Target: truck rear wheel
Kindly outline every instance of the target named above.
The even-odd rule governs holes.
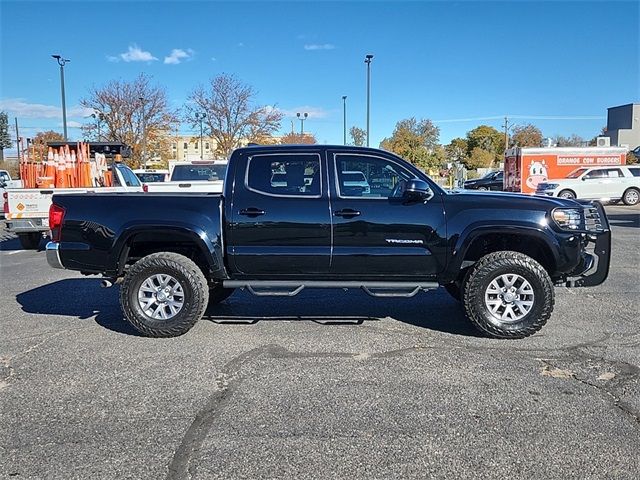
[[[492,337],[512,339],[526,337],[538,331],[544,326],[551,315],[554,305],[554,291],[553,284],[547,272],[538,262],[524,254],[512,251],[502,251],[489,254],[481,258],[473,267],[464,287],[463,299],[465,311],[469,319],[481,332]]]
[[[38,249],[40,243],[43,235],[39,232],[30,232],[28,233],[21,233],[17,234],[20,243],[23,249],[30,250],[34,250]]]
[[[126,274],[120,290],[120,301],[125,318],[137,330],[145,336],[160,338],[178,336],[188,332],[204,313],[209,299],[209,290],[207,282],[201,270],[191,259],[175,253],[164,252],[148,255],[135,263]]]

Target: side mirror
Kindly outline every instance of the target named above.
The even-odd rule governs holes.
[[[434,195],[433,191],[432,191],[427,182],[419,179],[409,179],[406,183],[404,194],[404,198],[408,200],[417,201],[427,201],[431,199]]]
[[[586,176],[585,176],[581,177],[582,182],[583,181],[586,181],[587,177],[586,179]]]

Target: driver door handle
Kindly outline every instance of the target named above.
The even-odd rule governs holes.
[[[344,209],[334,212],[334,216],[346,218],[350,218],[355,217],[361,215],[361,212],[349,208],[345,209]]]
[[[240,209],[239,214],[244,216],[255,217],[263,215],[266,213],[263,209],[255,208],[251,207],[253,208]]]

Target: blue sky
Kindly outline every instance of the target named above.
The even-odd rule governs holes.
[[[51,53],[59,53],[72,60],[65,69],[69,125],[78,125],[86,114],[77,104],[92,85],[100,85],[112,79],[132,79],[142,71],[152,76],[155,82],[166,87],[173,108],[182,106],[192,88],[223,72],[235,74],[258,91],[258,103],[275,105],[286,113],[281,130],[300,129],[294,112],[309,112],[304,131],[314,132],[321,143],[342,143],[342,95],[347,95],[348,125],[366,126],[366,81],[365,54],[372,53],[371,144],[376,147],[382,138],[390,135],[397,120],[413,116],[432,119],[439,125],[443,144],[482,123],[499,126],[505,113],[516,123],[532,122],[547,135],[575,133],[592,138],[606,122],[606,107],[640,101],[639,44],[640,2],[470,1],[448,2],[353,1],[349,2],[152,2],[38,2],[1,0],[1,68],[0,108],[19,119],[25,137],[43,129],[61,130],[59,72]],[[70,128],[70,138],[80,138],[79,129]],[[182,133],[191,133],[185,124]]]

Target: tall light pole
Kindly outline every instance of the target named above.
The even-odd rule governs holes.
[[[347,143],[347,134],[346,107],[346,102],[347,96],[343,94],[342,98],[343,102],[343,144],[346,145]]]
[[[200,155],[202,161],[203,159],[203,121],[206,117],[206,114],[203,112],[196,112],[195,116],[198,121],[199,121],[200,125]]]
[[[56,59],[60,67],[61,88],[62,106],[63,122],[64,140],[67,141],[68,139],[67,129],[66,110],[65,90],[64,81],[64,67],[66,63],[70,62],[70,60],[64,58],[60,55],[50,55],[55,59]]]
[[[146,123],[145,106],[144,97],[138,97],[141,103],[142,111],[142,119],[141,117],[142,125],[142,153],[143,167],[145,170],[147,166],[146,155]]]
[[[301,123],[301,127],[300,134],[303,135],[304,135],[304,122],[308,117],[308,113],[304,112],[306,113],[298,113],[296,114]]]
[[[91,118],[92,117],[96,120],[97,124],[97,131],[98,135],[97,139],[99,143],[101,140],[101,122],[105,119],[104,114],[96,110],[95,113],[91,114]]]
[[[370,65],[372,60],[374,56],[371,54],[367,54],[365,57],[365,62],[367,65],[367,101],[366,124],[366,144],[369,148],[370,130]]]

